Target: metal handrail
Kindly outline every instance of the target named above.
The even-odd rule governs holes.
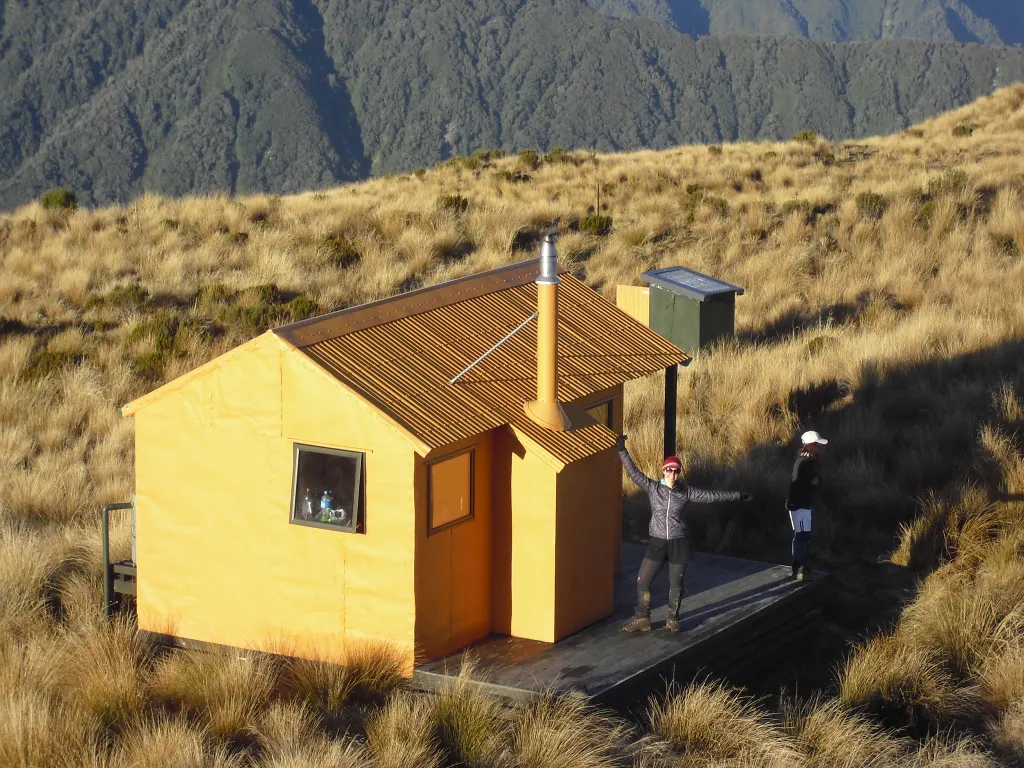
[[[109,516],[111,511],[132,509],[133,505],[130,501],[105,505],[102,509],[102,517],[101,528],[102,536],[103,580],[103,614],[105,618],[110,618],[114,601],[114,591],[112,569],[109,553]]]

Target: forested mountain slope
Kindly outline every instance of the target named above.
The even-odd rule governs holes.
[[[820,43],[796,37],[690,37],[649,18],[614,19],[576,0],[448,2],[314,0],[38,0],[27,4],[4,4],[0,34],[0,208],[11,208],[56,185],[67,185],[88,203],[123,200],[147,190],[170,194],[218,190],[285,193],[425,165],[482,148],[566,147],[612,150],[741,139],[784,138],[808,128],[834,139],[888,132],[962,104],[1024,77],[1024,50],[904,40],[846,44]]]
[[[606,0],[586,0],[591,6],[613,17],[644,16],[693,35],[769,34],[802,36],[817,40],[843,41],[903,38],[1016,45],[1024,44],[1024,3],[1013,0]]]

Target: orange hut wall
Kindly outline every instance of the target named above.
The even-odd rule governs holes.
[[[138,612],[140,628],[206,642],[313,657],[340,655],[355,642],[386,641],[404,653],[411,671],[414,647],[415,454],[408,440],[370,408],[298,355],[286,351],[272,336],[263,336],[226,356],[223,364],[136,411],[137,550],[139,565]],[[289,524],[294,442],[365,452],[366,533],[354,534]]]

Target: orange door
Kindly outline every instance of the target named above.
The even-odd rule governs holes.
[[[491,622],[491,481],[492,441],[489,435],[484,439],[455,445],[424,462],[421,478],[425,488],[423,521],[417,536],[417,646],[424,657],[430,659],[448,655],[489,634]]]

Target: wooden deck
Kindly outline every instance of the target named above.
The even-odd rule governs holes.
[[[791,580],[789,567],[698,553],[687,572],[682,611],[682,632],[675,634],[664,631],[668,586],[666,566],[653,584],[652,632],[632,634],[621,632],[621,625],[631,617],[636,598],[635,578],[646,546],[623,543],[624,574],[616,582],[614,616],[554,644],[495,635],[477,642],[467,652],[475,658],[474,685],[495,695],[517,701],[530,700],[547,691],[576,692],[600,703],[626,703],[663,686],[665,677],[686,682],[704,671],[732,672],[754,668],[787,650],[796,639],[814,629],[820,617],[823,576],[806,581]],[[414,683],[425,689],[436,689],[458,673],[465,655],[460,653],[419,666],[414,670]]]

